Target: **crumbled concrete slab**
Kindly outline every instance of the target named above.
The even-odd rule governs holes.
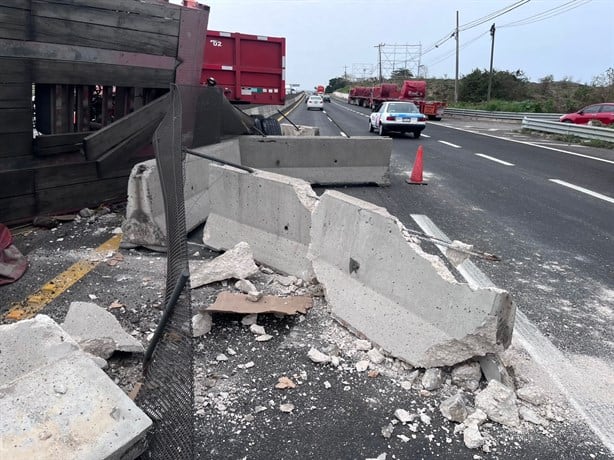
[[[467,402],[460,392],[452,396],[441,402],[439,407],[441,414],[449,420],[460,423],[464,422],[469,414],[469,408]]]
[[[520,423],[516,396],[514,391],[502,384],[496,380],[491,380],[486,388],[476,395],[475,400],[476,407],[485,412],[490,420],[497,422],[501,424],[513,427],[518,427]]]
[[[444,375],[442,370],[438,368],[431,368],[426,370],[422,378],[422,384],[423,388],[430,391],[435,390],[439,388],[443,385],[444,379]]]
[[[124,330],[113,314],[93,303],[87,302],[72,302],[64,321],[62,328],[78,342],[91,343],[92,340],[101,339],[99,340],[110,339],[115,341],[115,351],[142,353],[144,350],[142,344]]]
[[[311,213],[318,201],[317,196],[308,183],[302,180],[263,171],[249,173],[229,167],[211,166],[209,181],[210,185],[209,192],[211,207],[203,232],[203,243],[216,250],[226,250],[241,241],[248,242],[257,261],[283,273],[293,275],[306,280],[313,279],[313,270],[310,262],[307,258],[307,252],[310,241]]]
[[[451,375],[453,384],[463,389],[474,391],[479,388],[481,377],[481,369],[479,363],[474,361],[469,363],[462,364],[457,366],[452,370]]]
[[[207,284],[232,278],[240,279],[244,279],[254,275],[259,272],[259,268],[255,265],[252,250],[249,244],[241,240],[223,254],[210,261],[203,262],[190,260],[190,282],[191,288],[196,288]]]
[[[264,296],[256,302],[250,301],[245,294],[225,292],[221,292],[217,297],[215,302],[203,310],[210,313],[214,312],[227,313],[253,314],[264,313],[277,313],[287,315],[293,315],[299,313],[306,314],[308,309],[312,307],[313,299],[308,296],[299,296],[281,297],[268,295]]]
[[[333,315],[341,322],[376,344],[390,354],[407,362],[413,366],[426,368],[454,365],[474,357],[497,351],[509,345],[513,328],[513,305],[508,292],[495,288],[472,289],[469,285],[455,281],[438,258],[427,254],[403,235],[404,226],[383,208],[329,189],[322,196],[313,214],[310,253],[317,278],[324,287]]]
[[[103,458],[127,460],[137,458],[145,449],[145,435],[152,422],[130,399],[78,346],[76,342],[56,323],[47,316],[39,315],[35,318],[0,327],[0,414],[0,457],[15,460],[96,459]]]

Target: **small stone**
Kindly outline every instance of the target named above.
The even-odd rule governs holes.
[[[418,370],[416,369],[409,374],[406,380],[412,383],[412,385],[420,385],[421,388],[421,386],[418,382],[420,375],[420,370]]]
[[[411,390],[412,388],[412,382],[408,381],[402,381],[400,384],[401,388],[402,388],[405,390]]]
[[[463,423],[467,425],[472,424],[476,424],[480,427],[487,419],[488,418],[486,413],[479,409],[475,409],[466,419]]]
[[[265,411],[267,408],[264,406],[262,406],[258,405],[260,406],[255,406],[254,411],[255,414]]]
[[[479,362],[472,362],[457,366],[452,371],[451,375],[452,379],[452,383],[459,387],[470,391],[474,391],[478,389],[481,377],[481,370]]]
[[[481,434],[477,425],[475,424],[470,424],[472,425],[466,426],[463,432],[463,439],[465,444],[467,448],[473,449],[477,449],[483,445],[485,441]]]
[[[367,370],[368,369],[370,364],[368,360],[361,360],[356,363],[355,367],[358,372],[363,372]]]
[[[247,422],[251,422],[255,420],[255,418],[252,414],[248,414],[243,417],[243,421]]]
[[[404,409],[399,409],[395,410],[394,415],[400,422],[404,424],[407,423],[412,422],[416,416],[415,414],[411,414],[407,411]]]
[[[250,332],[251,332],[256,335],[265,335],[266,333],[264,327],[257,324],[253,324],[251,325],[250,326]]]
[[[280,411],[286,413],[291,413],[295,408],[296,407],[292,404],[290,403],[280,404],[279,409]]]
[[[422,413],[419,415],[421,422],[425,424],[426,425],[430,425],[431,423],[431,417],[426,414]]]
[[[392,424],[388,424],[388,425],[381,428],[381,433],[384,438],[388,439],[392,436],[394,429],[394,425]]]
[[[274,274],[274,272],[271,268],[264,266],[260,266],[260,271],[265,274],[270,274],[268,275]]]
[[[538,425],[544,426],[548,426],[549,422],[538,414],[532,409],[528,407],[521,405],[519,408],[519,414],[520,418],[528,422]]]
[[[485,412],[491,420],[512,427],[518,427],[520,423],[518,411],[516,395],[512,390],[496,380],[492,379],[484,390],[477,394],[475,400],[476,407]]]
[[[385,360],[385,356],[378,350],[374,348],[367,352],[367,354],[371,362],[375,364],[380,364]]]
[[[212,327],[212,316],[208,313],[199,313],[193,316],[192,321],[193,337],[199,337],[204,335],[210,332]]]
[[[370,341],[366,340],[356,340],[355,345],[357,350],[362,351],[367,351],[371,349],[372,345]]]
[[[258,314],[251,314],[244,316],[241,320],[242,325],[246,326],[250,326],[254,324],[256,324],[258,318]]]
[[[337,356],[331,356],[330,359],[331,365],[334,367],[339,367],[341,363],[341,361],[339,357]]]
[[[252,291],[257,291],[256,287],[254,285],[251,281],[244,279],[240,279],[235,283],[234,288],[246,294]]]
[[[397,439],[398,437],[401,441],[406,443],[406,442],[410,441],[410,438],[404,435],[397,435]]]
[[[251,291],[247,293],[246,299],[251,302],[258,302],[263,297],[263,293],[259,291]]]
[[[333,386],[329,383],[331,382],[325,381],[323,384],[326,389],[329,389]]]
[[[266,342],[271,340],[274,337],[268,334],[264,334],[256,337],[255,340],[259,342]]]
[[[308,357],[310,358],[312,362],[319,363],[323,363],[330,362],[331,358],[327,355],[312,347],[309,351],[308,353]]]
[[[444,379],[443,376],[443,371],[439,368],[431,368],[426,370],[424,375],[422,379],[422,385],[424,389],[431,391],[440,388],[443,384]]]
[[[57,383],[53,385],[53,389],[55,393],[60,394],[66,394],[67,390],[66,386],[65,385],[60,383]]]
[[[87,218],[92,217],[95,213],[95,211],[89,208],[83,208],[78,213],[80,217]]]
[[[228,361],[228,357],[225,354],[221,353],[216,356],[216,361],[220,362],[224,361]]]
[[[234,349],[230,348],[227,348],[226,351],[227,354],[231,356],[235,356],[237,353]]]
[[[239,364],[237,367],[241,369],[248,369],[254,367],[255,363],[252,361],[249,362],[244,364]]]
[[[280,389],[296,388],[296,384],[289,378],[285,376],[283,376],[278,379],[278,383],[275,386],[275,388]]]
[[[121,227],[117,227],[113,229],[111,233],[114,234],[123,234],[123,229],[122,231]]]
[[[293,276],[287,276],[277,275],[276,280],[277,282],[283,286],[292,286],[296,283],[297,279],[297,277]]]
[[[369,370],[367,374],[369,378],[375,378],[379,376],[379,371],[375,370]]]
[[[456,422],[461,423],[467,418],[469,411],[467,405],[467,403],[462,395],[459,393],[445,400],[440,404],[439,409],[443,416],[449,420]]]
[[[543,391],[538,387],[534,385],[527,385],[517,390],[516,394],[520,399],[536,406],[540,406],[547,402],[547,398]]]

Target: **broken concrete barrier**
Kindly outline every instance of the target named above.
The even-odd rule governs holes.
[[[202,261],[198,261],[194,260],[190,261],[190,283],[192,288],[197,288],[204,285],[231,278],[242,279],[252,276],[259,272],[259,268],[255,265],[252,251],[249,245],[245,242],[241,241],[228,251],[212,260]]]
[[[155,160],[148,160],[134,166],[130,175],[128,186],[128,198],[126,212],[126,219],[122,227],[123,233],[123,245],[143,246],[153,250],[164,251],[166,244],[166,223],[164,209],[164,203],[157,164]],[[193,155],[186,155],[184,174],[184,185],[186,228],[188,232],[204,222],[209,212],[208,187],[209,169],[210,161]],[[237,139],[193,149],[198,152],[236,163],[240,163],[239,146]]]
[[[145,449],[145,435],[152,422],[109,377],[89,358],[79,348],[74,340],[49,317],[40,314],[33,319],[21,321],[13,324],[0,326],[0,411],[0,459],[102,459],[136,459]]]
[[[427,368],[451,365],[507,347],[511,339],[513,315],[509,312],[514,308],[508,293],[496,288],[472,289],[466,284],[456,282],[443,263],[437,257],[424,253],[420,247],[403,236],[404,226],[383,208],[335,191],[328,191],[323,194],[312,218],[310,255],[316,276],[323,285],[333,314],[342,322],[363,335],[393,355],[417,367]]]
[[[310,240],[311,214],[318,201],[317,195],[306,182],[298,179],[262,171],[248,173],[234,168],[211,165],[209,182],[210,212],[204,228],[203,243],[216,250],[227,250],[243,240],[248,243],[252,250],[256,261],[271,267],[280,272],[293,275],[308,280],[314,277],[311,263],[306,256]]]
[[[257,136],[240,136],[239,141],[242,165],[302,179],[312,184],[334,185],[357,184],[368,184],[389,185],[389,167],[392,148],[392,139],[373,137],[344,137],[314,136],[310,137],[272,136],[263,137]]]
[[[298,125],[299,130],[294,126],[290,124],[280,124],[281,128],[282,136],[319,136],[319,127],[310,126],[302,125]]]

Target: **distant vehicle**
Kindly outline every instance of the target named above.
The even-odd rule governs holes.
[[[324,102],[331,102],[331,98],[329,94],[323,94],[322,97]]]
[[[369,120],[369,132],[377,131],[380,136],[384,136],[391,132],[397,132],[404,133],[411,132],[416,139],[420,137],[421,133],[426,128],[426,116],[420,112],[417,106],[411,102],[384,102],[371,113]]]
[[[313,95],[315,96],[310,96],[307,100],[307,109],[309,110],[314,109],[323,110],[323,104],[324,106],[323,100],[321,96]]]
[[[597,120],[605,125],[614,124],[614,103],[600,103],[587,106],[577,112],[564,115],[560,118],[561,122],[580,124],[587,124]]]
[[[325,91],[325,87],[322,85],[318,85],[316,89],[316,93],[319,95],[323,95]]]

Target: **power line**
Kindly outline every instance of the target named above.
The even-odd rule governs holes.
[[[500,28],[505,27],[514,27],[526,25],[548,19],[584,5],[590,2],[592,0],[582,0],[578,2],[578,0],[573,0],[566,3],[531,16],[499,26]]]

